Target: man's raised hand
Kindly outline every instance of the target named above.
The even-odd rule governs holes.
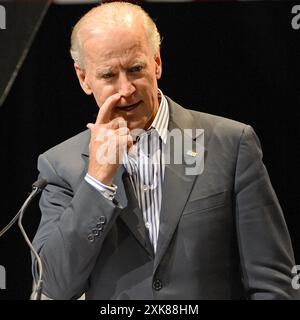
[[[109,97],[100,108],[95,124],[91,123],[87,125],[91,132],[91,137],[89,147],[89,161],[88,174],[102,183],[106,185],[111,185],[114,176],[122,160],[124,153],[132,146],[133,142],[131,135],[126,122],[123,117],[112,118],[113,111],[117,103],[121,97],[118,93]]]

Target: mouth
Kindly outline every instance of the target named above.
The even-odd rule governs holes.
[[[122,112],[127,112],[135,109],[140,105],[141,101],[138,101],[137,103],[129,105],[116,107],[116,109]]]

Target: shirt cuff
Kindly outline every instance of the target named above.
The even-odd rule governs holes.
[[[87,173],[84,179],[97,190],[106,198],[110,200],[113,200],[114,198],[116,193],[117,187],[116,185],[108,186],[100,182],[91,176]]]

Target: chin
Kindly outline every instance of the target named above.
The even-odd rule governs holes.
[[[128,128],[131,130],[135,129],[139,129],[147,130],[147,128],[145,129],[145,123],[131,121],[127,123]]]

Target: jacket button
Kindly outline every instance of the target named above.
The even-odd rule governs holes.
[[[161,280],[157,279],[153,282],[153,289],[157,291],[161,290],[162,288],[162,284]]]
[[[106,221],[106,217],[104,216],[100,216],[99,221],[101,224],[105,224]]]
[[[96,228],[92,229],[92,232],[94,236],[99,236],[100,232],[100,230]]]
[[[92,244],[94,241],[95,240],[93,235],[91,234],[88,235],[88,239]]]
[[[103,228],[103,224],[99,222],[96,224],[97,229],[101,231]]]

